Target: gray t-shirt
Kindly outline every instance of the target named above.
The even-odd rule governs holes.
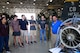
[[[30,20],[30,24],[37,24],[36,23],[36,21],[34,20]],[[36,30],[36,29],[35,25],[34,26],[30,26],[30,30]]]

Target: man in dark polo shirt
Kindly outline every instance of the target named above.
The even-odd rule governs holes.
[[[26,38],[27,45],[29,43],[28,40],[28,21],[26,19],[25,15],[20,16],[23,18],[19,21],[19,23],[21,31],[21,35],[25,38]]]

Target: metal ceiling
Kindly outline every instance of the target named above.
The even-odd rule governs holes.
[[[38,8],[46,6],[46,2],[47,4],[48,0],[36,0],[34,3],[34,0],[4,0],[0,0],[0,8],[4,8],[1,6],[5,6],[9,8],[15,8],[13,7],[20,8],[26,8],[24,7],[28,8],[33,7],[31,8],[36,7]],[[10,3],[11,4],[7,4],[7,1]],[[21,1],[23,4],[20,4]],[[35,3],[35,5],[32,4]]]
[[[64,2],[64,0],[53,0],[53,2],[49,2],[49,0],[35,0],[37,1],[31,0],[0,0],[0,8],[36,8],[43,9],[43,8],[48,6],[46,5],[47,3],[51,5],[54,5],[59,4],[60,5],[61,3],[61,6]],[[9,2],[9,4],[6,3]],[[22,2],[22,4],[19,3]],[[34,3],[36,4],[33,4]],[[4,6],[6,7],[3,7]]]

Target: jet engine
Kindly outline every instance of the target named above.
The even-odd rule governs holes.
[[[63,44],[65,47],[70,48],[76,48],[80,46],[80,18],[70,18],[66,20],[61,24],[61,25],[58,31],[59,36],[58,36],[60,40],[61,44]],[[69,25],[65,25],[65,23],[71,23]]]

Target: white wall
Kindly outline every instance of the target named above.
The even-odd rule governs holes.
[[[13,8],[9,10],[9,14],[11,15],[17,13],[34,13],[39,14],[41,11],[41,9],[33,9],[21,8]]]
[[[31,16],[35,17],[34,18],[35,21],[36,19],[36,14],[34,13],[16,13],[14,14],[18,16],[18,19],[22,19],[21,16],[21,15],[25,15],[25,16],[27,20],[31,20]]]

